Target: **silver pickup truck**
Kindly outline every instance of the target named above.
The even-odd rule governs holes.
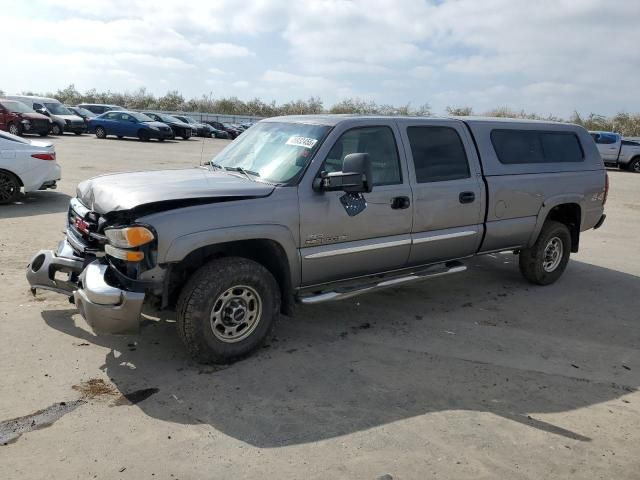
[[[619,167],[636,173],[640,173],[640,142],[623,139],[620,134],[612,132],[594,131],[589,131],[596,144],[606,166]]]
[[[177,310],[177,330],[190,354],[201,362],[226,362],[250,353],[265,339],[279,313],[290,314],[296,302],[309,304],[347,298],[363,293],[466,270],[462,260],[475,255],[507,250],[519,254],[520,270],[526,279],[541,286],[553,283],[563,274],[571,252],[578,252],[581,231],[600,227],[609,184],[602,161],[591,135],[582,127],[558,123],[492,119],[437,119],[339,116],[277,117],[259,122],[201,168],[102,175],[80,183],[68,210],[66,237],[55,250],[38,251],[27,267],[27,278],[33,291],[46,288],[69,296],[96,333],[130,333],[138,330],[143,303],[152,301],[159,308]]]

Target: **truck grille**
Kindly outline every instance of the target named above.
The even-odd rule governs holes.
[[[103,248],[98,239],[94,237],[98,232],[98,215],[90,211],[80,203],[78,198],[71,199],[67,217],[67,237],[71,245],[81,254],[90,253],[95,253]]]

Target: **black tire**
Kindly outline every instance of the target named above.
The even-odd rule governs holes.
[[[98,126],[97,128],[96,126],[95,133],[96,137],[100,139],[104,139],[107,137],[107,133],[104,127],[100,126]]]
[[[47,132],[39,132],[39,136],[44,137],[48,136],[50,134]]]
[[[640,157],[634,157],[629,163],[626,167],[626,169],[632,172],[636,173],[640,173]]]
[[[118,139],[122,139],[125,137],[121,136],[117,136]]]
[[[0,204],[10,203],[16,200],[20,194],[21,184],[19,179],[13,174],[11,172],[0,170]]]
[[[197,361],[203,363],[227,363],[247,355],[259,347],[268,335],[274,324],[280,308],[280,293],[278,285],[272,274],[260,264],[248,259],[237,257],[227,257],[210,261],[194,273],[181,292],[177,305],[177,325],[179,334],[189,354]],[[246,330],[240,330],[237,339],[220,339],[226,332],[226,325],[212,323],[212,318],[218,311],[218,315],[232,322],[242,321],[247,317],[249,321],[254,318],[251,313],[257,313],[252,325],[247,323]],[[233,304],[235,292],[243,289],[252,290],[256,299],[252,311],[250,301],[238,321],[231,318],[237,314],[237,305]],[[232,295],[225,300],[227,294]],[[234,325],[228,328],[233,329]]]
[[[82,135],[83,132],[79,132],[77,131],[73,133],[75,133],[75,135]]]
[[[529,248],[521,249],[519,257],[519,267],[523,276],[532,283],[540,285],[548,285],[554,283],[563,274],[569,260],[571,248],[571,235],[567,226],[561,223],[547,220],[544,225],[534,245]],[[562,247],[557,247],[559,242]]]
[[[165,138],[158,138],[159,143],[160,142],[164,142],[165,140]]]
[[[51,127],[51,131],[52,135],[62,135],[63,133],[63,131],[61,127],[57,123],[53,123]]]
[[[189,140],[190,138],[190,136],[188,135],[184,135],[182,136],[183,140]]]
[[[18,136],[22,136],[22,128],[20,124],[12,122],[8,124],[8,128],[7,129],[10,134]]]
[[[138,137],[140,141],[147,142],[150,140],[150,134],[145,130],[140,130],[138,133]]]

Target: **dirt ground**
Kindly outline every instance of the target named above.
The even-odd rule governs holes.
[[[563,278],[551,287],[535,287],[522,280],[513,254],[499,254],[473,259],[466,273],[336,303],[299,307],[294,318],[281,318],[273,337],[257,355],[225,368],[204,367],[189,361],[176,335],[173,315],[151,312],[139,337],[94,337],[66,298],[48,292],[31,297],[23,270],[38,249],[53,248],[61,240],[68,203],[79,180],[105,172],[195,165],[225,146],[226,140],[196,140],[159,143],[69,136],[54,139],[64,176],[58,191],[31,193],[18,204],[0,207],[0,423],[0,436],[7,444],[0,447],[0,479],[270,479],[533,479],[562,478],[640,479],[640,254],[640,175],[611,170],[611,190],[604,227],[583,235],[580,254],[574,255]]]

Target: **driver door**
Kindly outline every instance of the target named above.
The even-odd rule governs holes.
[[[398,146],[398,133],[394,122],[390,120],[345,130],[334,143],[316,175],[323,170],[329,172],[342,170],[342,161],[346,155],[353,153],[368,153],[372,162],[373,176],[373,192],[362,194],[366,200],[366,209],[351,217],[341,199],[346,193],[339,191],[327,192],[315,191],[303,182],[299,186],[302,277],[304,286],[308,286],[401,268],[406,265],[410,253],[413,206],[405,160]]]

